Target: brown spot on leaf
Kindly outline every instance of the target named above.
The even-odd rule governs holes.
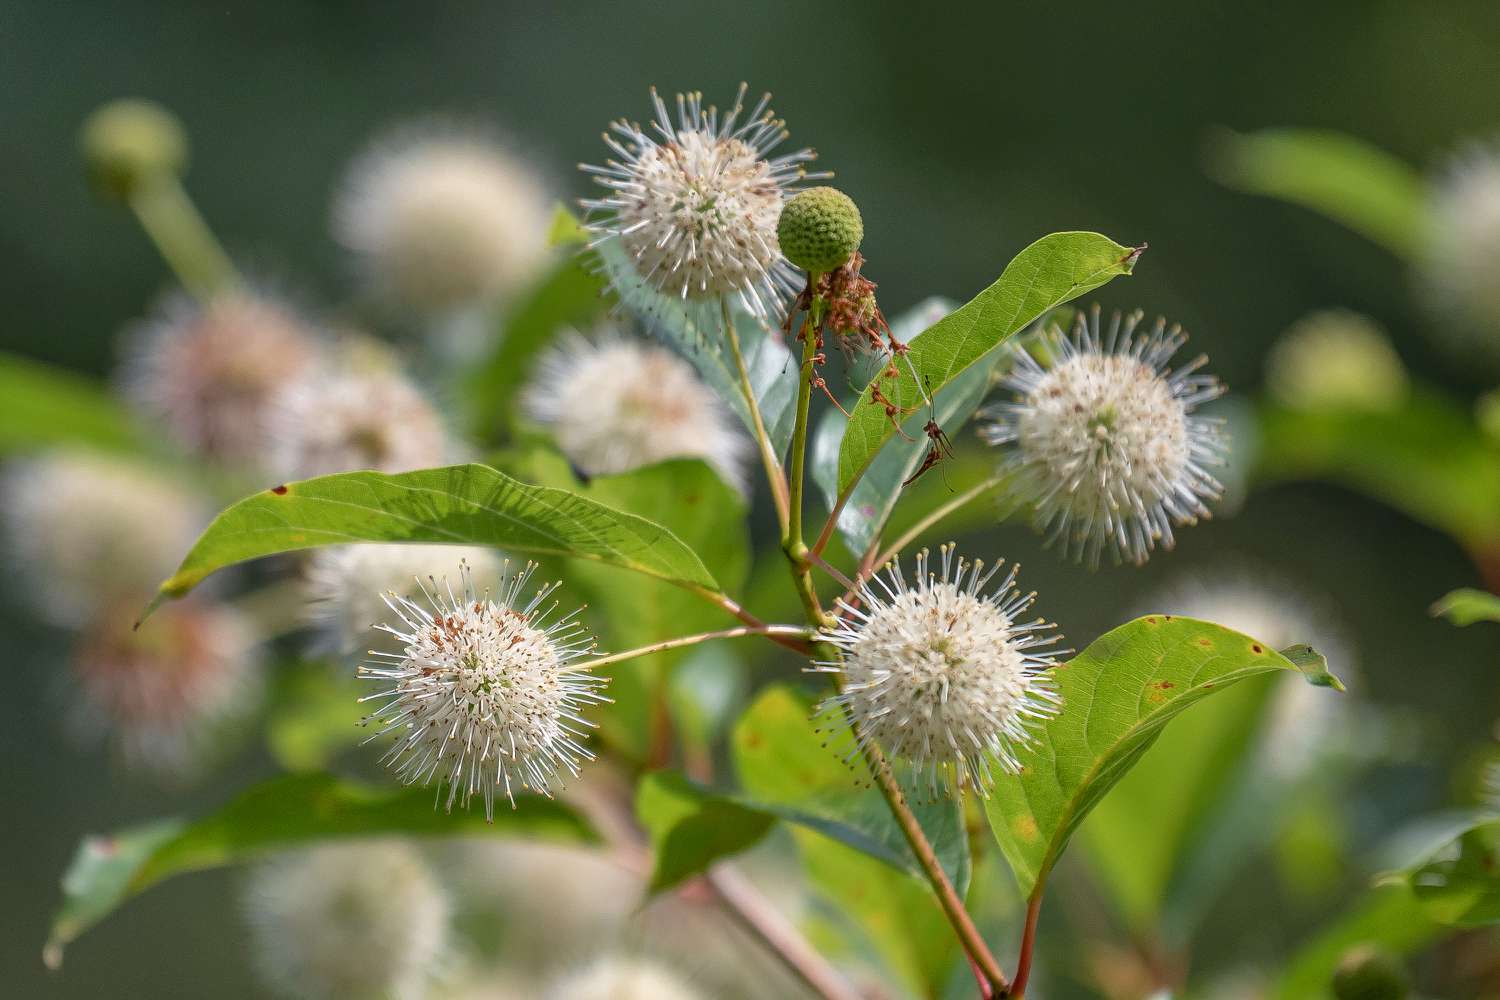
[[[1256,643],[1251,645],[1252,652],[1258,655],[1264,653],[1264,648],[1260,644]]]
[[[1012,828],[1017,838],[1025,842],[1033,842],[1037,839],[1039,832],[1038,826],[1034,817],[1028,815],[1019,817],[1012,822]]]
[[[1206,637],[1200,637],[1195,643],[1204,648],[1211,649],[1213,648],[1213,641]]]
[[[283,483],[272,488],[270,492],[276,495],[281,496],[288,494],[288,487]]]

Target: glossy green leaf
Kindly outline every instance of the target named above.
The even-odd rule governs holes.
[[[190,551],[176,573],[164,583],[155,602],[185,594],[215,570],[258,557],[323,545],[363,541],[459,543],[496,546],[512,553],[569,556],[613,565],[689,587],[717,590],[717,584],[697,555],[668,529],[639,516],[624,513],[565,490],[528,485],[484,465],[470,464],[391,475],[367,471],[337,474],[281,485],[241,500],[217,516]]]
[[[1349,911],[1326,925],[1298,949],[1270,994],[1273,1000],[1332,1000],[1331,981],[1338,964],[1349,949],[1358,945],[1374,945],[1398,955],[1413,953],[1442,933],[1442,927],[1428,917],[1420,903],[1402,886],[1389,886],[1374,890],[1358,901]]]
[[[1260,441],[1256,473],[1261,480],[1322,479],[1364,492],[1466,544],[1481,548],[1500,542],[1500,445],[1481,434],[1467,412],[1436,391],[1417,387],[1402,408],[1390,412],[1288,410],[1264,405],[1259,411]]]
[[[903,423],[924,406],[929,395],[942,389],[988,353],[1048,310],[1132,271],[1143,248],[1127,248],[1097,233],[1067,232],[1048,235],[1025,248],[1007,267],[995,283],[925,332],[897,362],[898,377],[879,377],[861,393],[843,437],[838,466],[838,487],[841,495],[862,475],[895,432],[895,423],[872,394],[876,389],[897,408]]]
[[[619,297],[623,303],[650,302],[650,309],[639,317],[652,333],[675,346],[696,368],[703,379],[738,416],[752,434],[754,426],[724,329],[720,309],[712,303],[691,302],[660,294],[644,286],[620,240],[608,240],[595,250],[604,266],[621,289]],[[750,379],[768,435],[779,455],[787,450],[794,429],[797,388],[796,364],[779,329],[773,329],[735,304],[730,309]]]
[[[1433,605],[1431,612],[1434,616],[1445,617],[1455,625],[1463,627],[1481,622],[1500,622],[1500,596],[1474,588],[1464,588],[1450,592]]]
[[[1317,129],[1277,128],[1246,135],[1223,132],[1211,148],[1211,168],[1221,182],[1237,189],[1294,203],[1334,219],[1398,255],[1408,258],[1420,250],[1425,233],[1425,186],[1418,172],[1406,163],[1365,142],[1341,133]]]
[[[891,865],[920,876],[921,869],[859,757],[846,766],[827,744],[840,745],[814,730],[812,703],[786,687],[768,687],[739,720],[733,733],[733,751],[736,769],[745,794],[743,804],[760,808],[834,838]],[[932,795],[909,788],[908,799],[943,867],[961,893],[967,889],[970,871],[968,844],[959,802],[945,797],[931,802]]]
[[[84,840],[63,879],[64,900],[54,920],[44,953],[49,965],[57,967],[67,945],[130,898],[173,875],[239,863],[273,851],[334,839],[395,834],[411,836],[518,835],[568,839],[590,839],[592,830],[572,808],[552,799],[529,797],[518,800],[517,809],[497,809],[494,822],[487,822],[482,811],[447,814],[436,809],[430,788],[369,788],[324,774],[276,778],[246,790],[218,811],[198,821],[166,820]]]
[[[643,778],[637,787],[636,814],[649,836],[656,857],[649,886],[651,893],[662,891],[706,870],[717,861],[746,849],[759,841],[774,825],[775,817],[768,813],[743,806],[730,798],[713,794],[695,785],[680,775],[658,771]]]
[[[1387,879],[1405,884],[1433,920],[1448,926],[1471,928],[1500,924],[1500,819],[1490,817],[1467,829],[1413,866]]]
[[[1256,640],[1212,623],[1154,614],[1113,629],[1056,671],[1056,686],[1063,699],[1063,711],[1041,728],[1037,744],[1026,753],[1022,774],[999,776],[985,804],[991,828],[1025,895],[1034,891],[1046,878],[1077,827],[1111,787],[1122,778],[1150,746],[1168,721],[1195,702],[1240,680],[1278,670],[1300,671],[1314,685],[1340,687],[1321,657],[1304,646],[1278,653]]]
[[[926,883],[903,871],[897,871],[840,841],[807,829],[793,829],[806,875],[817,894],[829,903],[862,939],[871,958],[887,966],[914,995],[929,998],[941,997],[959,959],[957,940]]]
[[[839,517],[838,529],[850,551],[862,554],[888,521],[895,504],[905,494],[905,482],[914,474],[933,445],[923,429],[933,419],[953,439],[986,398],[993,373],[1001,358],[1000,350],[991,351],[933,396],[933,408],[922,407],[905,421],[900,435],[893,436],[880,450],[854,488]],[[836,409],[827,410],[812,440],[811,470],[830,507],[837,501],[839,452],[848,419]],[[911,312],[934,323],[953,311],[953,303],[942,299],[929,299]],[[902,317],[891,323],[896,336],[920,342],[921,327],[905,334],[901,328],[914,326]],[[931,474],[941,478],[947,465]]]
[[[140,451],[146,449],[146,439],[132,417],[99,383],[71,372],[12,354],[0,354],[0,454],[31,448],[61,445],[80,445],[115,451]]]

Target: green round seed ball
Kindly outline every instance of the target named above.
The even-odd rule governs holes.
[[[134,99],[122,99],[104,105],[89,116],[81,129],[80,142],[91,178],[103,193],[116,197],[127,198],[145,181],[155,176],[179,174],[186,162],[188,146],[185,131],[176,117],[156,103]]]
[[[820,186],[799,192],[784,204],[776,229],[782,252],[790,262],[812,274],[830,271],[845,264],[858,249],[863,237],[863,223],[857,206],[848,196],[832,187]]]
[[[1333,994],[1340,1000],[1405,1000],[1410,994],[1410,980],[1404,967],[1394,956],[1371,945],[1359,945],[1347,951],[1339,963],[1332,980]]]

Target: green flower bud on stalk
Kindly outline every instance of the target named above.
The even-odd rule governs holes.
[[[1345,953],[1332,979],[1333,993],[1338,1000],[1404,1000],[1410,995],[1410,981],[1405,969],[1393,955],[1372,945],[1357,945]]]
[[[81,131],[80,142],[92,181],[102,194],[124,200],[129,198],[154,178],[179,175],[187,161],[188,145],[185,131],[177,118],[158,104],[138,99],[122,99],[106,104],[88,117]]]
[[[862,219],[858,207],[847,195],[831,187],[819,186],[802,191],[787,201],[782,209],[777,228],[777,233],[783,255],[793,264],[813,274],[831,271],[845,264],[859,248],[864,234]]]

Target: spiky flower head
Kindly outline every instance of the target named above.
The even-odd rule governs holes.
[[[272,400],[285,385],[309,375],[319,362],[321,344],[311,325],[286,303],[256,291],[237,287],[201,303],[181,295],[167,299],[153,317],[127,331],[128,352],[120,379],[127,398],[150,419],[160,424],[182,447],[222,464],[236,467],[264,462]]]
[[[528,416],[550,430],[567,459],[589,476],[624,472],[671,458],[700,458],[718,471],[725,480],[743,490],[745,486],[744,460],[749,445],[724,407],[687,362],[671,352],[606,330],[590,339],[573,332],[565,335],[539,362],[534,379],[521,398]]]
[[[199,498],[174,482],[128,460],[79,452],[58,451],[9,463],[0,479],[0,498],[6,554],[17,576],[27,580],[26,594],[34,598],[35,610],[50,622],[74,626],[115,602],[143,601],[174,568],[206,522],[207,514]]]
[[[1500,366],[1500,282],[1496,282],[1494,262],[1500,258],[1500,141],[1474,145],[1456,156],[1432,189],[1427,240],[1419,267],[1426,298],[1433,312],[1443,321],[1437,329],[1448,335],[1444,345],[1457,360],[1493,369]]]
[[[80,142],[92,181],[101,193],[117,198],[129,198],[144,186],[179,174],[186,164],[188,149],[186,134],[179,120],[167,110],[154,102],[138,99],[120,99],[102,106],[87,118],[81,131]]]
[[[1015,394],[1014,400],[991,406],[983,413],[991,422],[979,429],[987,442],[1004,447],[1001,469],[1013,476],[1017,494],[1033,507],[1037,524],[1065,553],[1095,566],[1106,547],[1119,559],[1142,564],[1158,542],[1170,549],[1174,542],[1172,528],[1210,515],[1206,502],[1218,498],[1223,489],[1207,468],[1225,464],[1227,445],[1221,421],[1192,415],[1197,406],[1224,393],[1216,377],[1196,373],[1207,360],[1203,355],[1174,370],[1168,366],[1187,335],[1160,319],[1144,333],[1137,333],[1143,313],[1114,314],[1105,330],[1098,305],[1078,318],[1071,338],[1054,326],[1038,337],[1039,357],[1019,346],[1013,348],[1014,365],[1001,384]]]
[[[437,311],[490,302],[528,281],[546,255],[549,212],[545,186],[530,168],[495,142],[476,132],[429,125],[408,127],[383,138],[353,163],[332,206],[332,229],[337,240],[354,254],[373,293],[419,311]]]
[[[650,959],[624,956],[605,956],[589,965],[561,977],[548,988],[544,995],[547,1000],[697,1000],[699,994],[674,971]]]
[[[450,455],[450,444],[440,416],[425,396],[389,359],[376,356],[355,357],[362,352],[356,347],[344,351],[354,359],[348,363],[326,365],[285,386],[273,399],[267,430],[267,467],[273,474],[292,479],[365,469],[393,473],[441,465]]]
[[[382,635],[375,626],[389,611],[384,595],[394,592],[408,598],[421,595],[423,581],[433,577],[458,576],[462,564],[468,564],[478,589],[484,591],[500,584],[501,559],[494,549],[472,546],[370,543],[325,547],[315,550],[307,564],[302,584],[308,620],[319,629],[318,647],[347,655],[365,647]]]
[[[864,233],[862,219],[857,205],[843,192],[828,186],[818,186],[801,191],[788,200],[782,208],[777,230],[782,251],[791,263],[813,274],[831,271],[847,263],[860,246]]]
[[[420,998],[446,956],[449,928],[447,899],[435,876],[414,848],[395,840],[318,847],[266,861],[254,868],[246,886],[244,903],[255,965],[266,983],[282,995],[310,1000],[390,997],[404,1000]]]
[[[588,226],[621,299],[644,313],[654,312],[653,297],[693,301],[737,297],[747,311],[762,318],[777,312],[787,296],[798,288],[795,273],[781,254],[776,229],[783,202],[797,183],[811,176],[804,165],[816,156],[808,148],[771,158],[770,153],[788,137],[784,122],[774,117],[766,93],[747,114],[744,102],[747,86],[742,84],[727,115],[702,104],[702,94],[678,95],[675,123],[664,101],[652,90],[655,118],[648,128],[623,119],[612,122],[603,139],[616,156],[603,166],[581,165],[609,193],[601,198],[584,200]]]
[[[897,558],[883,577],[877,574],[858,589],[858,606],[840,601],[839,621],[820,636],[843,651],[840,661],[819,663],[820,670],[841,674],[840,691],[823,706],[843,714],[856,737],[856,751],[870,741],[929,777],[930,786],[961,790],[972,785],[983,794],[993,783],[995,769],[1013,773],[1020,770],[1019,755],[1031,741],[1033,728],[1059,712],[1061,704],[1049,674],[1060,652],[1048,649],[1060,639],[1045,620],[1018,621],[1036,597],[1016,590],[1016,566],[995,587],[989,586],[1004,563],[965,562],[949,546],[942,547],[938,572],[931,571],[926,549],[917,555],[915,577],[909,584]]]
[[[513,804],[516,786],[547,795],[568,775],[577,776],[581,763],[594,758],[582,743],[592,725],[580,716],[583,707],[609,701],[598,691],[605,682],[577,663],[595,644],[577,621],[578,610],[556,618],[557,602],[542,607],[559,583],[544,585],[524,604],[520,598],[536,566],[530,564],[513,576],[504,573],[495,595],[476,592],[470,569],[463,565],[457,594],[448,581],[430,580],[423,596],[427,606],[394,593],[386,597],[400,624],[379,626],[402,644],[402,653],[371,652],[371,661],[359,668],[360,677],[388,685],[381,691],[360,700],[378,704],[367,721],[380,727],[375,737],[394,732],[397,738],[383,758],[405,783],[427,783],[434,779],[448,788],[447,809],[480,793],[490,818],[497,789]]]
[[[219,759],[217,740],[257,710],[263,685],[255,631],[247,620],[227,606],[197,599],[165,605],[136,629],[133,621],[141,606],[136,601],[102,611],[75,649],[67,694],[69,727],[81,743],[105,742],[123,766],[172,783],[193,778]]]
[[[1403,403],[1409,388],[1406,371],[1383,329],[1370,318],[1345,310],[1325,310],[1310,314],[1293,324],[1274,344],[1266,361],[1267,387],[1284,406],[1306,410],[1350,408],[1371,411],[1389,411]]]

